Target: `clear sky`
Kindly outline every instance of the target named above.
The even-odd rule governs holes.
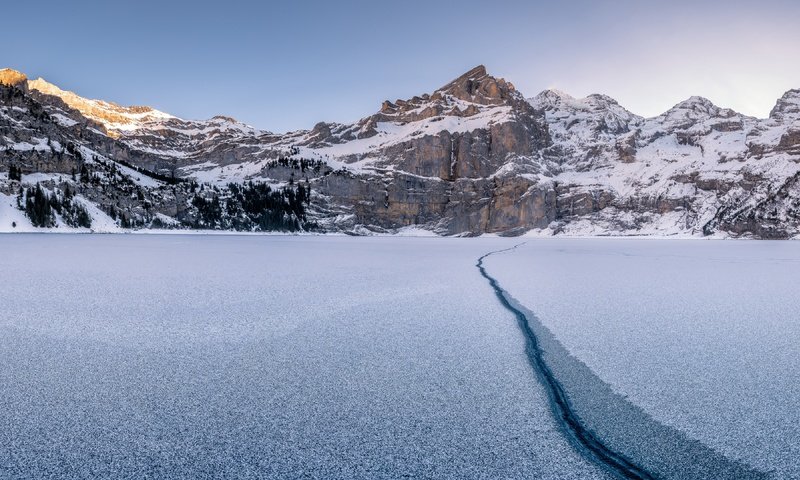
[[[185,118],[200,119],[219,114],[230,115],[252,125],[277,132],[310,127],[320,120],[349,122],[375,112],[383,99],[406,98],[433,90],[472,67],[484,63],[491,74],[509,79],[528,97],[548,88],[557,88],[576,96],[605,92],[635,113],[652,117],[693,94],[708,97],[717,104],[756,116],[766,116],[778,97],[787,89],[800,87],[800,2],[793,0],[726,1],[568,0],[396,1],[298,0],[282,2],[229,0],[217,1],[63,1],[7,2],[0,9],[0,66],[11,67],[87,97],[151,106]]]

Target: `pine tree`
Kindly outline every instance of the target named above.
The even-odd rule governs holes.
[[[37,182],[35,191],[33,195],[27,190],[25,212],[31,220],[34,227],[51,227],[56,223],[52,212],[50,199]]]
[[[77,204],[75,208],[76,209],[75,222],[79,227],[91,228],[92,222],[92,218],[91,216],[83,205]]]
[[[9,168],[8,179],[14,181],[21,181],[21,176],[22,176],[20,168],[15,166],[16,165],[11,165]]]

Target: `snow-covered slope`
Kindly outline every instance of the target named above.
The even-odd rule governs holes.
[[[84,117],[101,123],[110,135],[118,136],[123,132],[129,132],[144,129],[151,125],[158,124],[177,118],[149,107],[139,106],[123,107],[113,103],[100,100],[85,99],[72,92],[65,91],[41,78],[27,82],[28,88],[41,94],[58,97],[68,106],[80,112]]]
[[[797,199],[795,183],[800,156],[791,132],[796,130],[798,92],[790,90],[778,103],[769,119],[756,119],[719,107],[703,97],[691,97],[657,117],[645,119],[632,114],[606,96],[594,95],[579,100],[557,91],[545,91],[529,101],[544,112],[554,144],[548,152],[559,160],[560,170],[553,178],[569,205],[562,219],[553,226],[556,231],[578,234],[709,234],[722,228],[729,233],[762,236],[791,236],[797,233]],[[769,212],[764,205],[774,203],[773,192],[783,188],[786,196]],[[719,218],[724,210],[729,217]]]
[[[111,102],[83,98],[72,92],[62,90],[40,78],[26,83],[32,96],[43,103],[64,126],[71,126],[89,121],[98,129],[110,137],[117,140],[133,151],[152,159],[147,166],[152,169],[174,170],[176,166],[199,163],[207,157],[213,156],[223,162],[227,152],[250,149],[258,151],[259,136],[268,134],[229,117],[217,116],[207,120],[185,120],[146,106],[123,107]]]

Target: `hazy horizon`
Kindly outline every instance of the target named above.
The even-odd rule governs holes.
[[[485,64],[490,74],[510,80],[527,98],[551,87],[579,98],[593,93],[608,94],[633,113],[649,118],[696,94],[746,115],[765,118],[779,97],[789,89],[800,88],[800,65],[792,61],[792,48],[800,43],[800,33],[794,26],[800,6],[781,0],[752,5],[747,2],[601,2],[575,1],[549,5],[515,1],[492,5],[469,1],[454,7],[442,2],[406,2],[402,5],[377,5],[355,0],[343,6],[314,1],[272,6],[234,0],[223,5],[207,2],[159,4],[149,0],[131,6],[86,2],[77,7],[45,1],[35,12],[17,3],[5,7],[9,19],[36,15],[37,23],[11,22],[3,27],[9,47],[0,66],[20,70],[31,78],[39,77],[82,96],[128,105],[146,105],[184,118],[203,119],[218,115],[231,116],[261,129],[279,132],[311,128],[317,121],[350,122],[376,112],[382,101],[429,93],[477,65]]]

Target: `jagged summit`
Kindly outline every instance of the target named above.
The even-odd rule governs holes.
[[[707,98],[700,96],[692,96],[678,103],[671,108],[671,110],[684,110],[709,111],[719,108]]]
[[[374,131],[374,124],[379,121],[412,122],[441,116],[462,117],[471,117],[496,107],[516,107],[524,109],[529,108],[523,97],[510,82],[489,75],[484,66],[480,65],[468,71],[432,93],[415,96],[407,100],[384,101],[379,112],[375,115],[362,121],[367,127],[363,130],[369,137]]]
[[[800,89],[791,89],[782,95],[780,99],[778,99],[775,106],[770,113],[770,118],[776,119],[793,118],[800,118]]]
[[[496,105],[506,103],[516,91],[515,86],[503,79],[495,78],[487,73],[485,66],[479,65],[437,90],[433,95],[449,95],[463,101],[485,105]]]
[[[483,65],[479,65],[468,71],[463,74],[457,79],[450,83],[456,83],[465,79],[472,79],[477,80],[489,76],[486,67]]]
[[[9,68],[0,69],[0,84],[10,86],[24,86],[27,81],[27,76],[20,72]]]
[[[483,65],[479,65],[449,83],[435,90],[432,95],[427,94],[416,96],[408,100],[397,100],[393,102],[386,100],[381,107],[381,113],[391,114],[400,111],[408,110],[410,106],[416,107],[425,102],[442,102],[447,103],[453,100],[480,105],[503,105],[517,92],[512,83],[489,75]]]
[[[539,116],[510,82],[490,76],[482,65],[470,70],[431,93],[418,95],[406,100],[384,101],[379,111],[351,125],[319,123],[300,141],[301,145],[319,148],[348,142],[354,140],[374,139],[375,145],[401,144],[410,139],[445,131],[460,134],[502,125],[509,131],[519,126],[515,141],[524,145],[520,150],[527,152],[531,145],[539,143],[544,137]],[[444,146],[441,151],[458,157],[457,146]],[[493,140],[481,138],[481,142],[493,145],[495,151],[504,151]],[[435,173],[442,178],[450,178],[459,169],[454,166],[452,175],[448,173]]]
[[[475,83],[490,77],[488,74],[485,66],[479,65],[466,72],[437,90],[438,91],[446,92],[456,86],[460,85],[464,85],[469,82]]]
[[[587,96],[586,98],[594,101],[599,103],[603,103],[609,105],[620,105],[617,100],[605,94],[594,93]]]
[[[719,107],[710,100],[704,97],[698,96],[692,96],[687,99],[678,103],[657,118],[669,121],[682,123],[698,121],[714,118],[729,118],[743,116],[732,109]]]

